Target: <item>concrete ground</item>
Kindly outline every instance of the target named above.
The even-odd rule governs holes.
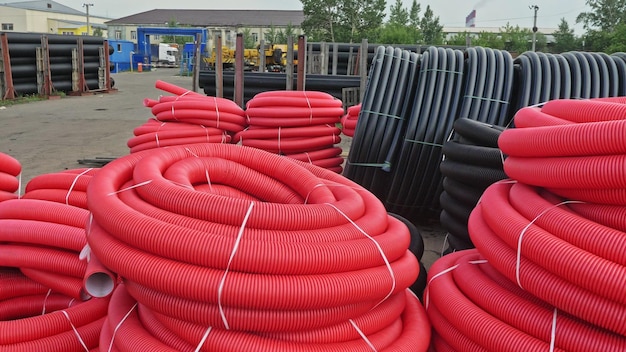
[[[172,68],[160,68],[154,71],[138,73],[125,72],[114,74],[116,92],[77,96],[68,96],[61,99],[40,101],[4,107],[0,107],[0,151],[8,154],[19,160],[23,166],[22,181],[24,185],[36,175],[84,167],[77,160],[100,158],[114,158],[129,154],[126,141],[133,136],[132,131],[152,116],[149,109],[143,106],[143,98],[157,99],[161,95],[169,95],[155,88],[155,81],[162,80],[191,90],[192,85],[192,77],[178,76],[179,70]],[[444,232],[438,224],[416,224],[421,231],[426,246],[422,261],[427,268],[438,258],[444,245]],[[349,139],[345,139],[342,145],[345,156],[349,148]]]

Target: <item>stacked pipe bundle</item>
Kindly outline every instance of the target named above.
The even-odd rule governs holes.
[[[388,172],[394,155],[399,143],[399,139],[404,135],[409,113],[411,109],[413,97],[416,93],[421,56],[399,48],[379,46],[376,51],[374,60],[369,72],[366,91],[364,95],[359,114],[359,122],[356,127],[347,160],[344,175],[368,189],[380,199],[384,199],[385,195],[388,191],[392,175]]]
[[[19,161],[7,154],[0,152],[0,201],[18,198],[18,194],[15,193],[19,190],[19,176],[21,172],[21,165]]]
[[[440,196],[440,202],[442,210],[440,214],[440,223],[448,233],[447,240],[449,244],[448,251],[453,251],[474,248],[467,229],[467,223],[471,212],[478,202],[484,190],[491,184],[508,177],[503,170],[503,163],[504,157],[497,145],[498,139],[504,128],[486,124],[478,121],[465,118],[454,121],[454,137],[443,144],[444,159],[440,164],[440,170],[443,176],[443,191]]]
[[[617,55],[608,55],[604,53],[576,52],[568,52],[560,54],[553,54],[526,52],[515,59],[516,79],[520,84],[515,93],[511,115],[516,113],[519,109],[557,99],[584,98],[613,97],[624,95],[625,89],[623,80],[624,68],[624,60]]]
[[[74,169],[53,173],[44,174],[36,176],[27,183],[22,199],[35,199],[52,201],[87,209],[87,197],[86,193],[87,187],[93,176],[98,172],[99,168],[83,168],[79,169]]]
[[[515,350],[622,351],[626,348],[626,326],[623,321],[626,311],[626,260],[623,254],[626,247],[624,163],[626,152],[622,137],[626,129],[626,97],[588,100],[552,100],[540,108],[524,108],[515,115],[516,128],[504,131],[497,142],[507,156],[503,168],[512,179],[495,183],[486,189],[470,217],[469,232],[478,252],[459,252],[436,263],[429,271],[428,299],[434,304],[427,309],[437,335],[433,340],[444,351],[449,346],[459,351],[473,351],[479,348],[489,351]]]
[[[623,334],[619,334],[597,327],[555,307],[521,288],[501,273],[474,248],[457,252],[443,256],[431,266],[428,277],[429,281],[424,297],[424,301],[429,319],[433,327],[432,346],[434,351],[575,351],[581,352],[594,351],[623,351],[626,347],[626,339]]]
[[[343,134],[353,138],[356,127],[361,107],[361,103],[353,106],[348,107],[346,114],[341,118],[342,132]]]
[[[622,52],[618,52],[620,53],[615,53],[611,55],[617,67],[619,80],[618,92],[618,96],[626,96],[626,53]]]
[[[50,63],[50,76],[53,88],[58,91],[68,92],[72,91],[73,68],[72,63],[72,50],[78,48],[78,40],[82,39],[83,43],[84,68],[85,82],[89,89],[99,89],[100,49],[104,43],[104,38],[93,36],[75,36],[46,34]],[[34,33],[20,33],[6,32],[7,37],[14,88],[18,94],[38,94],[38,77],[36,47],[42,47],[43,35]]]
[[[231,143],[232,135],[244,129],[246,125],[244,110],[232,101],[221,98],[205,96],[160,80],[155,83],[156,88],[172,94],[171,96],[162,96],[158,100],[144,99],[144,106],[149,107],[154,117],[142,125],[134,129],[134,137],[130,138],[127,143],[131,153],[162,147],[200,143]]]
[[[50,201],[25,199],[14,199],[0,203],[0,342],[4,351],[84,351],[98,347],[100,333],[107,313],[109,298],[90,298],[83,288],[83,278],[89,266],[85,261],[79,258],[79,254],[86,244],[85,227],[89,214],[87,210]]]
[[[407,117],[407,127],[405,133],[399,137],[395,154],[396,163],[391,165],[391,182],[385,193],[385,204],[389,210],[414,221],[418,218],[433,216],[434,209],[438,209],[438,197],[441,192],[439,186],[442,178],[439,171],[439,163],[442,157],[441,148],[451,131],[453,122],[457,117],[461,102],[459,98],[464,90],[463,81],[464,61],[463,51],[433,47],[423,53],[417,88],[412,106]]]
[[[238,143],[313,164],[341,174],[343,161],[341,148],[334,145],[341,141],[340,135],[341,130],[337,125],[340,121],[344,111],[341,100],[336,99],[327,93],[315,91],[268,91],[256,95],[247,103],[245,112],[248,122],[248,128],[236,134],[233,141]]]
[[[93,252],[104,264],[122,277],[124,282],[114,293],[100,343],[102,352],[109,346],[119,351],[135,351],[138,339],[147,350],[273,350],[364,351],[390,349],[401,351],[425,351],[429,342],[430,328],[419,300],[406,289],[415,281],[419,269],[415,256],[407,251],[410,239],[407,226],[388,215],[381,202],[363,188],[333,172],[254,148],[225,144],[198,144],[136,153],[115,160],[103,167],[89,185],[88,198],[93,220],[88,241]]]
[[[510,120],[509,113],[511,96],[513,92],[514,63],[510,54],[506,51],[480,47],[470,47],[465,50],[466,64],[464,72],[465,79],[463,93],[458,97],[462,100],[460,109],[456,115],[460,118],[467,118],[498,126],[506,126]]]

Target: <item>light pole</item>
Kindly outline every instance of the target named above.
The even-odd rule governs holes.
[[[536,51],[536,33],[538,29],[537,26],[537,13],[539,9],[538,5],[532,5],[528,7],[532,10],[534,10],[534,21],[532,30],[533,34],[532,41],[532,50],[533,52]]]
[[[86,16],[87,32],[88,37],[90,34],[90,22],[89,9],[91,6],[95,6],[91,3],[83,3],[83,5],[82,6],[86,8]]]

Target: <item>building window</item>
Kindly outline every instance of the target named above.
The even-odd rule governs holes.
[[[84,36],[88,35],[88,33],[86,32],[81,32],[81,35]]]
[[[14,29],[13,24],[14,23],[2,23],[2,30],[5,31],[12,31]]]
[[[136,40],[137,38],[137,31],[132,31],[130,32],[131,40]]]
[[[154,35],[153,38],[155,40],[160,40],[160,35],[156,34],[158,35]]]
[[[259,34],[255,32],[255,33],[250,34],[252,35],[252,39],[254,43],[257,43],[259,40]]]
[[[122,47],[121,44],[117,44],[117,52],[121,52],[122,51]]]
[[[74,35],[74,33],[72,32],[63,31],[62,34],[63,35]]]
[[[116,30],[115,33],[115,39],[122,39],[122,31],[118,30]]]

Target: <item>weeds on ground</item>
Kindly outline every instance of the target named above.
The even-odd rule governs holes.
[[[47,98],[48,97],[37,95],[38,94],[34,94],[32,95],[28,95],[20,96],[14,99],[0,99],[0,106],[12,106],[14,105],[28,103],[36,101],[46,100]],[[66,94],[62,93],[64,94],[56,94],[59,95],[63,96]]]

